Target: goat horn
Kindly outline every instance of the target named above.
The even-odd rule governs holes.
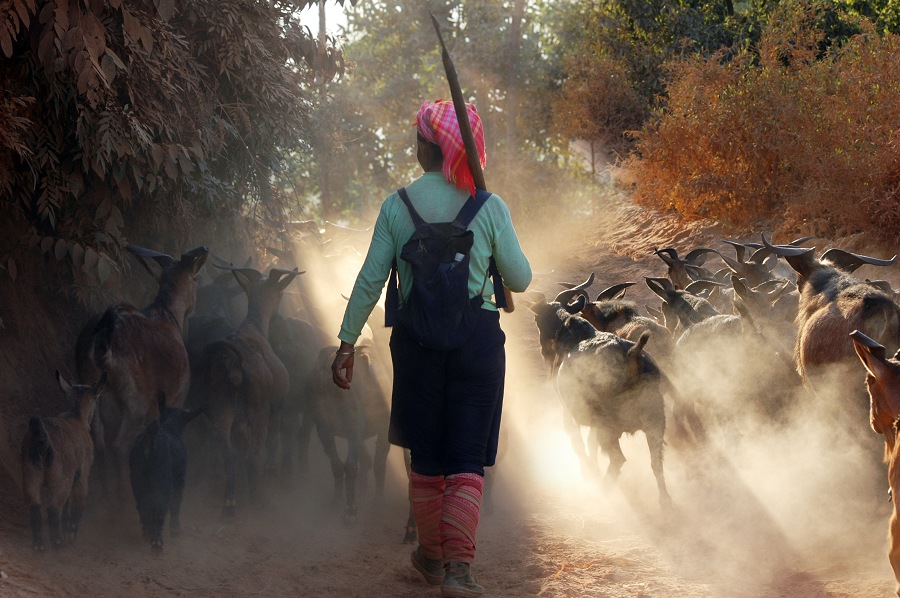
[[[858,330],[854,330],[849,334],[853,341],[868,348],[873,350],[872,353],[875,354],[883,359],[885,354],[885,347],[865,334]]]
[[[567,305],[572,298],[576,296],[583,296],[587,301],[587,294],[583,289],[573,288],[565,291],[560,292],[554,299],[554,301],[563,305]]]
[[[706,248],[698,248],[691,251],[681,260],[696,266],[701,266],[705,262],[707,253],[718,253],[714,249]]]
[[[722,238],[721,241],[730,245],[735,249],[738,261],[743,263],[745,252],[747,248],[744,244],[739,242],[727,239]],[[717,252],[720,256],[724,258],[721,253]]]
[[[690,294],[702,296],[703,291],[710,293],[719,288],[725,286],[721,283],[709,280],[698,280],[689,284],[684,290]]]
[[[172,256],[133,244],[126,245],[126,249],[133,254],[138,257],[150,259],[166,258],[174,262],[174,258]]]
[[[815,248],[803,248],[786,245],[772,245],[766,238],[764,233],[762,239],[764,246],[777,255],[784,257],[797,257],[809,254],[815,250]]]
[[[628,288],[636,284],[635,282],[626,282],[613,285],[604,290],[597,296],[596,301],[601,301],[610,300],[620,296],[620,294],[624,295],[624,291]]]
[[[896,255],[887,260],[856,254],[837,248],[833,248],[828,250],[821,256],[820,261],[826,261],[833,265],[844,272],[851,273],[863,265],[868,264],[878,266],[889,266],[894,264],[897,259]]]
[[[200,246],[186,252],[182,254],[182,259],[186,257],[195,259],[209,255],[209,248],[205,246]]]
[[[144,267],[154,278],[158,278],[159,275],[151,269],[145,260],[152,259],[162,268],[167,268],[172,266],[176,261],[172,256],[139,246],[131,244],[127,244],[126,249],[141,260],[141,263]]]
[[[658,277],[645,277],[645,282],[656,294],[665,299],[666,292],[672,291],[676,290],[673,284],[668,278]]]
[[[741,267],[745,263],[741,257],[737,260],[735,260],[717,251],[718,254],[728,267],[732,271],[736,273],[740,271]]]
[[[595,274],[592,272],[587,280],[564,291],[557,295],[554,301],[562,303],[567,303],[570,298],[576,294],[582,292],[594,283]],[[559,284],[565,284],[564,282]]]
[[[659,249],[654,249],[654,253],[660,257],[666,264],[670,265],[678,260],[677,252],[674,248],[670,247]]]

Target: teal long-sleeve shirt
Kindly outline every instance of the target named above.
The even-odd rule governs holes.
[[[347,305],[338,338],[344,342],[355,344],[368,318],[379,299],[390,272],[392,262],[396,259],[400,283],[400,300],[402,306],[412,287],[411,267],[400,256],[401,249],[413,233],[415,228],[408,210],[395,191],[383,203],[376,221],[370,246]],[[469,296],[474,297],[481,293],[485,301],[481,308],[496,311],[497,307],[492,299],[494,291],[492,281],[487,275],[490,256],[494,257],[504,283],[513,292],[524,292],[532,280],[531,267],[522,250],[507,205],[495,193],[484,204],[468,227],[474,234],[474,243],[470,253]],[[453,220],[468,198],[468,193],[448,183],[440,172],[426,172],[406,187],[411,202],[426,222],[448,222]]]

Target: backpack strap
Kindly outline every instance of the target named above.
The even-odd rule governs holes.
[[[409,212],[416,230],[427,224],[416,210],[410,200],[404,186],[403,188],[398,189],[397,193],[405,204]]]
[[[493,255],[490,259],[488,272],[491,277],[494,290],[494,297],[496,306],[500,309],[504,309],[508,307],[505,290],[500,273],[497,266]]]
[[[385,327],[392,327],[397,323],[399,307],[399,287],[396,257],[392,262],[387,288],[385,299]],[[396,191],[406,206],[416,229],[420,228],[425,222],[415,209],[409,198],[405,188],[401,188]]]
[[[392,262],[385,300],[385,327],[392,327],[397,323],[399,308],[399,291],[397,267],[396,257]]]
[[[469,197],[457,215],[453,222],[454,225],[464,230],[468,228],[468,226],[489,197],[491,196],[491,192],[481,189],[476,189],[476,194]]]

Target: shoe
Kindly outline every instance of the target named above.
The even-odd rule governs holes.
[[[439,585],[444,581],[445,573],[442,559],[432,559],[427,557],[422,554],[418,546],[411,554],[411,561],[415,569],[422,574],[428,584],[433,585]]]
[[[470,564],[456,561],[450,561],[445,567],[445,573],[441,589],[441,594],[443,598],[471,598],[478,597],[484,594],[485,590],[482,586],[477,583],[471,572]]]

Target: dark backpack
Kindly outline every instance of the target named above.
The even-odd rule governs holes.
[[[416,230],[402,248],[400,257],[412,266],[412,288],[403,308],[399,309],[396,260],[392,267],[385,307],[387,327],[398,323],[410,332],[422,346],[438,350],[450,350],[462,346],[474,331],[483,302],[482,294],[469,298],[468,284],[470,251],[474,241],[474,234],[466,228],[492,193],[478,189],[474,197],[470,196],[453,222],[426,223],[412,205],[405,189],[401,188],[398,193],[408,209]],[[505,307],[505,298],[493,258],[489,272],[493,276],[499,307]]]

